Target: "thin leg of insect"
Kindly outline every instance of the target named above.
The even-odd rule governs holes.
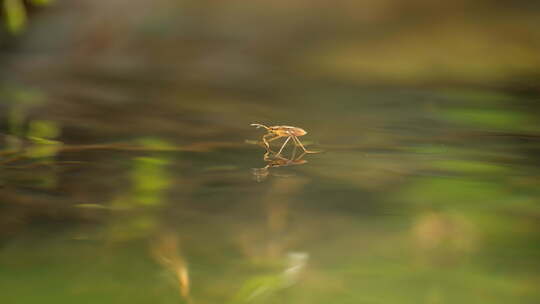
[[[296,162],[301,160],[307,153],[305,151],[298,155],[300,156],[296,157],[295,156],[297,151],[298,145],[295,140],[294,142],[295,144],[291,159],[291,161]]]
[[[292,136],[295,142],[296,143],[302,148],[305,153],[319,153],[316,151],[311,151],[307,150],[296,136]]]
[[[267,149],[271,151],[270,149],[269,142],[270,142],[279,138],[284,137],[279,135],[278,135],[268,140],[266,138],[270,136],[274,136],[274,134],[270,134],[272,133],[268,134],[267,134],[262,137],[262,140],[265,145]]]
[[[288,142],[291,138],[291,137],[295,137],[293,136],[289,136],[285,141],[281,147],[279,151],[276,155],[277,156],[279,156]]]
[[[296,154],[297,150],[297,146],[296,143],[295,143],[292,154],[291,159],[293,162],[295,159]]]
[[[267,140],[268,143],[279,138],[282,138],[284,136],[278,135],[274,137],[269,140]]]

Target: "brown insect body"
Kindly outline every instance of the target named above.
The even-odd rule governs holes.
[[[268,128],[268,131],[280,136],[298,136],[296,137],[302,136],[307,134],[307,132],[303,129],[297,127],[289,126],[273,126]]]

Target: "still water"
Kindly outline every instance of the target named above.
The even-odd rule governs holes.
[[[293,47],[284,52],[270,42],[295,44],[296,36],[266,38],[256,46],[238,41],[261,33],[240,32],[228,18],[228,29],[210,22],[207,28],[198,28],[191,19],[177,20],[185,30],[179,38],[164,30],[172,25],[152,19],[132,38],[103,36],[81,30],[85,42],[70,44],[75,38],[56,28],[72,14],[68,9],[40,17],[49,28],[32,30],[14,51],[3,53],[10,66],[2,78],[0,125],[0,303],[352,303],[538,303],[540,299],[540,153],[539,94],[533,90],[516,89],[516,82],[477,83],[474,75],[464,84],[452,81],[418,85],[432,76],[414,72],[415,81],[392,80],[372,82],[350,80],[349,69],[336,69],[331,77],[310,66],[293,64],[308,50]],[[252,123],[299,126],[309,132],[299,139],[316,154],[302,155],[289,143],[281,159],[265,159],[265,148],[258,143],[266,131],[252,127]],[[284,32],[305,33],[291,24],[285,24]],[[275,140],[271,146],[276,151],[284,140]],[[59,31],[64,40],[43,31]],[[251,31],[272,32],[271,27]]]

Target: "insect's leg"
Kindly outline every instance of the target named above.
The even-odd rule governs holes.
[[[305,152],[307,152],[306,148],[305,148],[296,136],[292,136],[295,144],[296,146],[300,146],[303,150]]]
[[[279,138],[284,137],[279,135],[278,135],[268,140],[266,138],[270,136],[276,135],[272,133],[271,133],[264,135],[262,138],[262,140],[267,150],[272,152],[274,153],[271,149],[269,143],[270,142]]]
[[[284,136],[278,135],[276,137],[272,138],[269,140],[267,140],[268,143],[276,139],[283,137]],[[272,134],[271,134],[269,135],[274,135]]]
[[[298,144],[294,140],[295,145],[293,156],[291,159],[293,161],[299,161],[307,154],[306,152],[302,152],[299,156],[295,158],[295,153],[297,149]]]
[[[293,136],[289,136],[285,141],[281,147],[279,151],[276,155],[277,156],[279,156],[288,142]]]
[[[268,149],[269,147],[269,141],[266,139],[269,137],[275,136],[274,135],[273,133],[269,133],[267,134],[266,134],[262,136],[262,140],[264,144]],[[274,140],[271,137],[270,141]]]
[[[316,151],[311,151],[307,150],[296,136],[292,136],[295,142],[303,149],[305,153],[319,153]]]

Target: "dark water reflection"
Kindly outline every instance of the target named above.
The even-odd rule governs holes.
[[[166,13],[169,1],[159,1],[158,13],[136,13],[149,19],[127,19],[105,33],[94,24],[76,23],[79,37],[55,27],[76,18],[77,8],[53,9],[37,19],[64,39],[34,29],[21,41],[19,50],[2,54],[11,63],[2,74],[0,177],[0,303],[386,303],[537,303],[540,299],[538,270],[540,266],[540,161],[539,93],[527,83],[516,84],[504,68],[498,78],[485,76],[497,70],[492,60],[481,61],[482,67],[472,72],[463,65],[443,62],[452,67],[448,75],[422,68],[414,71],[405,63],[392,69],[380,62],[376,51],[399,42],[412,49],[411,41],[380,40],[373,49],[358,45],[359,70],[337,59],[338,49],[320,60],[322,66],[299,63],[302,55],[316,56],[299,44],[325,51],[331,34],[340,33],[335,46],[351,48],[351,31],[371,18],[339,20],[339,13],[327,32],[312,33],[322,26],[308,17],[302,26],[277,5],[270,11],[252,7],[212,11],[218,4],[186,4],[178,21]],[[321,153],[298,156],[288,147],[284,159],[265,158],[265,149],[255,143],[262,135],[250,123],[295,125],[308,131],[301,141]],[[206,16],[206,26],[197,26],[186,11]],[[377,80],[353,79],[355,70],[372,73]],[[85,4],[92,14],[106,9],[89,1],[73,1]],[[424,66],[425,60],[406,52],[398,56],[412,56],[414,66]],[[273,28],[272,16],[283,16],[281,30]],[[527,67],[528,48],[516,49]],[[258,16],[262,27],[244,28]],[[417,30],[421,39],[431,40],[434,34]],[[312,10],[313,18],[328,8],[322,6]],[[456,74],[464,77],[463,83],[456,82]],[[473,55],[459,60],[480,60]]]

